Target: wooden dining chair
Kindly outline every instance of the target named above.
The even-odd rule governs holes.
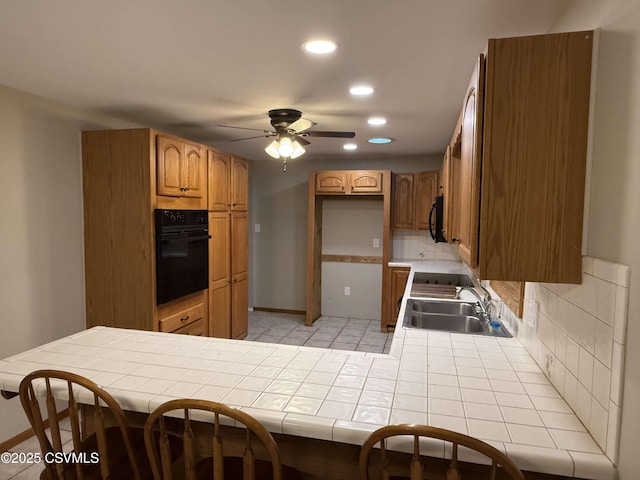
[[[268,430],[254,418],[246,413],[223,404],[211,401],[191,399],[179,399],[166,402],[155,409],[148,418],[145,424],[145,442],[153,474],[154,480],[171,480],[175,478],[182,478],[189,480],[211,479],[216,480],[240,479],[245,480],[298,480],[303,478],[301,473],[294,468],[281,463],[279,450],[275,440]],[[179,462],[172,464],[167,453],[167,439],[170,429],[182,435],[184,456],[182,465],[178,466]],[[241,427],[244,431],[233,429],[235,436],[227,427]],[[223,436],[227,437],[223,444]]]
[[[371,433],[361,448],[359,462],[360,476],[362,480],[369,480],[373,478],[380,478],[384,480],[423,480],[427,473],[434,474],[424,467],[428,462],[425,454],[420,452],[420,442],[422,438],[441,440],[451,443],[451,461],[443,476],[427,478],[442,478],[448,480],[455,480],[487,478],[492,480],[507,478],[514,480],[525,480],[524,476],[517,466],[506,455],[490,445],[478,439],[456,432],[432,426],[399,424],[382,427]],[[387,448],[387,439],[401,436],[408,436],[412,443],[409,465],[404,464],[404,471],[392,471],[391,463],[396,464],[398,460],[390,461],[390,454],[391,448]],[[491,468],[481,465],[461,464],[458,458],[459,454],[459,446],[475,451],[487,458]],[[379,463],[374,466],[370,465],[370,458],[377,444],[380,444],[379,455]],[[465,476],[467,469],[472,470],[469,474]],[[375,472],[376,476],[370,476],[370,472]]]
[[[76,479],[80,480],[99,479],[141,479],[150,476],[150,468],[144,447],[144,430],[130,428],[124,413],[115,399],[107,392],[90,380],[74,373],[56,370],[38,370],[27,375],[20,384],[19,393],[23,408],[39,442],[45,468],[41,475],[41,479],[56,480]],[[72,440],[72,451],[63,444],[60,423],[65,399],[67,404]],[[54,458],[53,462],[46,462]]]

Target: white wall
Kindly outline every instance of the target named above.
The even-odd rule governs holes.
[[[0,86],[0,247],[0,301],[1,311],[0,359],[84,329],[84,295],[81,148],[80,132],[84,129],[117,128],[132,126],[115,120],[101,117],[15,90]],[[5,440],[29,427],[18,400],[0,400],[0,441]]]
[[[383,214],[383,200],[337,199],[323,200],[322,239],[322,255],[341,255],[382,256]],[[326,316],[380,320],[381,310],[382,264],[369,264],[322,261],[321,296],[322,314]],[[344,289],[347,285],[350,289],[350,296],[344,295]],[[379,247],[373,247],[373,238],[378,238]]]
[[[598,61],[593,158],[587,255],[630,266],[631,271],[627,341],[619,467],[620,480],[632,480],[638,478],[640,459],[636,434],[640,429],[640,363],[640,224],[640,134],[640,0],[575,0],[554,26],[553,31],[563,31],[600,28],[600,45]]]

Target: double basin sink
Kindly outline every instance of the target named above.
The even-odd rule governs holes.
[[[463,275],[447,275],[443,274],[438,277],[437,285],[453,285],[452,290],[453,294],[446,296],[442,294],[443,290],[434,290],[436,297],[428,297],[428,293],[424,294],[425,289],[415,288],[415,292],[420,292],[420,298],[414,298],[412,294],[406,301],[405,313],[403,321],[403,327],[413,329],[425,329],[461,333],[507,337],[511,336],[508,331],[487,314],[485,306],[481,306],[480,301],[476,302],[464,301],[460,299],[460,293],[463,289],[472,289],[476,287],[470,278]],[[422,286],[424,282],[414,281],[414,285]],[[416,274],[416,279],[425,278]]]

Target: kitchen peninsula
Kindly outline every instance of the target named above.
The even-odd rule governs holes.
[[[219,401],[237,407],[254,416],[282,441],[284,449],[297,448],[313,452],[316,467],[326,455],[323,473],[336,478],[354,478],[358,462],[347,465],[333,459],[336,447],[354,453],[371,431],[390,423],[422,423],[447,428],[483,439],[509,455],[525,471],[568,477],[609,480],[615,477],[614,468],[563,399],[558,394],[517,338],[501,338],[396,328],[390,354],[375,354],[191,336],[104,327],[94,327],[0,361],[0,388],[6,392],[16,392],[23,376],[39,368],[58,368],[87,376],[110,392],[127,411],[147,413],[168,399],[188,397]],[[444,458],[445,446],[439,443],[430,455]],[[309,470],[310,478],[321,478],[318,470]]]

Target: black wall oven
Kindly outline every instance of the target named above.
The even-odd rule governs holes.
[[[208,233],[208,216],[206,210],[171,210],[155,209],[156,249],[156,278],[157,304],[162,304],[208,287],[208,242],[211,237]]]

